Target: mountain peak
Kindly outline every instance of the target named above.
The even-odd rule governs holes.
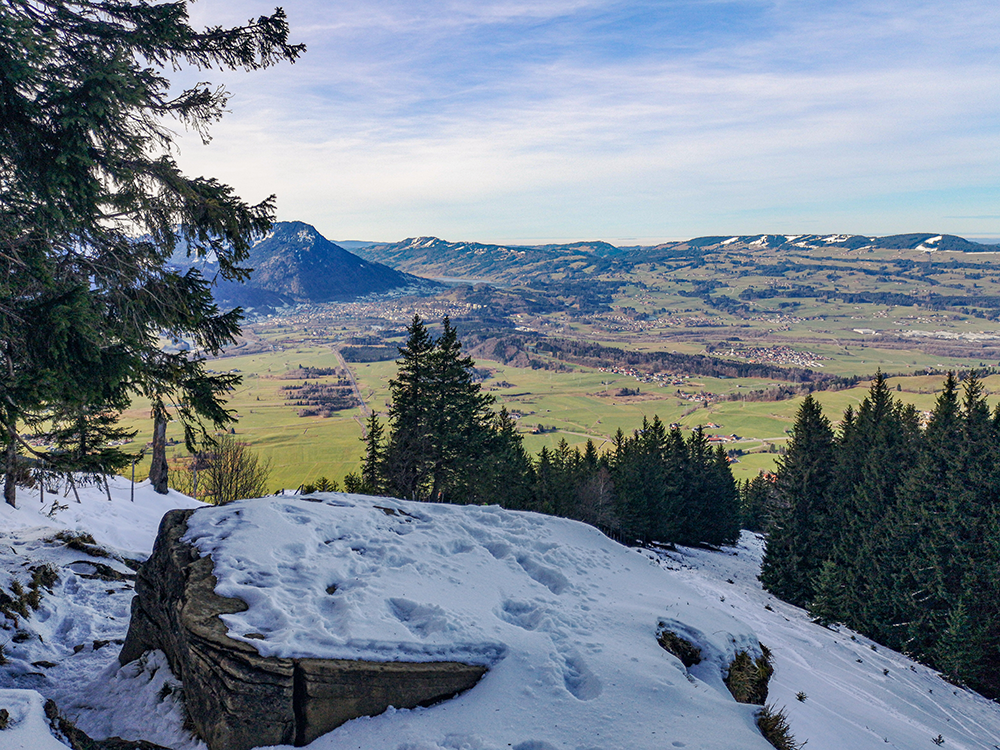
[[[434,282],[395,270],[381,264],[363,259],[327,239],[313,226],[300,221],[275,222],[269,233],[253,245],[247,262],[254,269],[250,279],[245,285],[223,282],[217,287],[217,296],[222,303],[250,307],[352,300],[372,294],[396,293],[435,286]]]

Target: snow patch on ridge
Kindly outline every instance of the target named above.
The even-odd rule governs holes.
[[[943,236],[939,235],[924,240],[921,244],[913,249],[920,251],[924,251],[931,252],[939,250],[938,244],[943,240]]]

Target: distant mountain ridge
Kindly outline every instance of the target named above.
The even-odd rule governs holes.
[[[805,249],[817,249],[834,247],[852,249],[872,248],[893,249],[906,249],[926,251],[949,251],[972,252],[994,251],[996,248],[953,235],[936,235],[929,233],[914,233],[879,237],[871,236],[834,234],[826,235],[760,235],[701,237],[682,242],[665,244],[707,247],[731,244],[735,246],[759,246],[775,249],[790,247]]]
[[[423,274],[442,277],[453,276],[478,277],[496,279],[512,269],[518,269],[521,273],[556,260],[565,255],[560,251],[563,246],[548,248],[488,244],[473,242],[451,242],[434,237],[415,237],[392,243],[377,244],[358,249],[359,256],[403,270],[419,268]]]
[[[967,240],[957,236],[920,233],[874,237],[859,235],[779,235],[707,236],[649,246],[617,246],[598,240],[562,244],[514,245],[448,241],[434,237],[415,237],[392,243],[350,242],[357,247],[357,255],[326,239],[312,225],[297,221],[275,223],[270,233],[253,245],[246,265],[254,269],[248,282],[241,284],[220,279],[212,291],[220,305],[248,309],[273,309],[292,305],[352,300],[379,294],[434,294],[443,287],[432,278],[480,279],[499,283],[549,278],[594,278],[595,273],[628,273],[636,264],[653,263],[667,258],[713,251],[805,250],[882,248],[919,251],[996,252],[1000,247]],[[171,261],[182,268],[197,264],[209,278],[218,271],[212,259],[193,261],[179,250]]]
[[[357,256],[325,238],[312,226],[303,222],[276,222],[268,234],[254,244],[245,265],[253,269],[250,279],[243,284],[220,280],[213,291],[218,302],[226,307],[241,306],[245,308],[272,308],[295,304],[351,301],[368,295],[409,292],[424,293],[436,290],[439,284]],[[175,257],[175,262],[181,265],[190,265],[183,256]],[[212,269],[212,263],[203,264],[207,273]]]
[[[656,261],[666,255],[687,251],[711,251],[726,247],[734,251],[764,249],[779,251],[783,249],[857,249],[878,248],[922,251],[995,252],[999,247],[970,241],[954,235],[935,235],[928,232],[880,237],[841,234],[819,235],[779,235],[775,234],[707,236],[649,246],[618,247],[602,241],[520,246],[471,242],[452,242],[433,237],[410,238],[394,243],[376,243],[357,248],[358,255],[403,271],[435,277],[467,277],[501,281],[564,272],[569,269],[597,271],[626,270],[636,264]]]

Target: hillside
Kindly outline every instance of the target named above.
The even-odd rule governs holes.
[[[555,263],[561,262],[566,252],[562,246],[543,248],[497,245],[472,242],[451,242],[432,237],[409,238],[395,243],[377,244],[358,249],[359,255],[370,260],[413,273],[434,277],[459,277],[498,281],[546,270]]]
[[[754,706],[734,703],[721,681],[721,670],[738,648],[755,649],[758,640],[773,651],[775,668],[768,702],[786,708],[793,731],[812,750],[934,747],[989,750],[1000,734],[1000,706],[944,682],[931,671],[850,632],[816,626],[801,611],[763,594],[756,579],[762,542],[746,533],[738,546],[717,552],[633,550],[617,545],[586,525],[536,514],[329,494],[310,504],[287,496],[198,511],[191,536],[204,553],[211,552],[228,590],[252,603],[229,627],[269,634],[258,648],[275,652],[308,650],[342,656],[365,650],[410,655],[451,649],[488,656],[492,669],[474,689],[444,704],[352,721],[309,745],[315,750],[356,748],[402,750],[615,748],[769,748],[753,727]],[[169,508],[198,505],[176,492],[163,499],[140,484],[131,503],[128,482],[117,480],[110,505],[101,490],[83,489],[81,503],[48,494],[44,507],[27,491],[19,509],[0,507],[0,588],[12,593],[14,579],[28,583],[29,567],[48,562],[59,572],[30,616],[5,627],[7,663],[0,667],[0,705],[9,707],[13,724],[0,737],[31,747],[60,747],[38,736],[42,693],[93,737],[143,738],[178,750],[204,748],[184,731],[180,686],[157,652],[119,669],[116,644],[124,637],[132,593],[127,559],[148,556],[160,514]],[[703,663],[688,669],[655,643],[660,625],[681,633],[703,650]],[[94,535],[90,546],[54,537],[61,528]],[[333,602],[325,591],[331,579],[338,583]],[[261,556],[262,544],[276,553]]]
[[[299,302],[321,302],[350,300],[371,294],[382,294],[411,287],[426,287],[434,285],[424,280],[362,259],[326,239],[311,226],[300,222],[280,222],[275,224],[268,236],[254,245],[247,263],[254,268],[252,283],[263,289],[286,295]]]
[[[276,222],[267,236],[255,243],[245,264],[253,269],[250,279],[244,284],[220,280],[214,291],[217,300],[226,307],[241,306],[245,308],[275,308],[294,304],[350,301],[371,295],[433,292],[441,287],[436,282],[414,276],[359,257],[323,237],[315,228],[302,222]],[[179,265],[188,265],[191,261],[177,253],[172,261]],[[214,275],[212,263],[203,264],[206,275]]]

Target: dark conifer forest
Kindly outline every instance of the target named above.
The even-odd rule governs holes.
[[[667,429],[656,416],[629,435],[618,430],[611,450],[600,453],[590,440],[582,451],[562,441],[552,450],[544,448],[534,460],[527,455],[512,417],[504,408],[495,413],[493,397],[483,392],[475,379],[473,359],[462,354],[456,331],[446,317],[442,335],[435,341],[419,316],[409,326],[407,343],[401,348],[397,377],[391,381],[391,403],[386,427],[374,415],[367,421],[366,452],[360,476],[349,475],[345,480],[345,489],[434,502],[498,504],[509,508],[535,511],[586,521],[621,541],[719,545],[736,541],[739,531],[738,492],[723,448],[712,448],[699,429],[684,437],[678,428]]]
[[[857,411],[848,408],[836,433],[812,396],[805,399],[799,411],[791,440],[772,483],[762,478],[741,487],[744,518],[761,523],[761,493],[766,493],[768,539],[761,577],[765,588],[781,598],[807,608],[822,624],[841,622],[893,648],[912,655],[942,671],[950,679],[996,699],[1000,692],[1000,408],[991,415],[980,380],[972,373],[961,384],[950,374],[925,426],[912,406],[904,405],[892,396],[882,375],[878,375]]]

